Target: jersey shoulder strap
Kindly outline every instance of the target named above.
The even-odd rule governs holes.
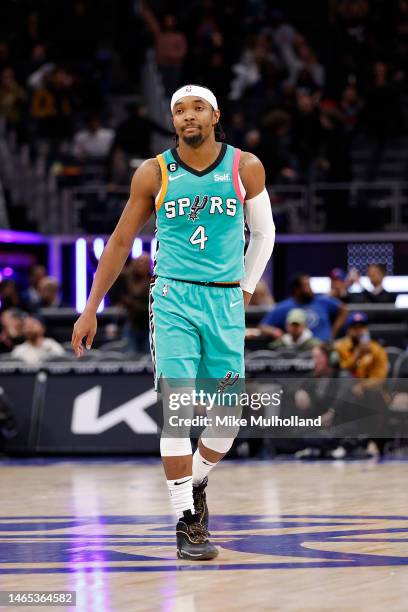
[[[168,189],[168,165],[174,160],[169,149],[155,156],[159,164],[161,172],[161,188],[156,198],[156,211],[158,211],[163,203]],[[169,161],[169,155],[171,159]]]
[[[244,205],[245,194],[245,190],[241,179],[239,173],[239,169],[241,154],[241,150],[235,147],[231,147],[233,155],[232,160],[232,178],[234,189],[239,201]]]

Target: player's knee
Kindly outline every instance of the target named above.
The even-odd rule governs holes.
[[[188,438],[177,438],[161,437],[160,442],[160,452],[162,457],[165,456],[183,456],[187,455],[192,454],[191,440]]]
[[[230,450],[234,441],[235,437],[222,438],[220,437],[205,437],[201,436],[201,441],[206,448],[213,451],[220,453],[225,454]]]

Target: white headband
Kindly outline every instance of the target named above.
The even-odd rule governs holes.
[[[204,87],[196,85],[186,85],[176,91],[173,95],[171,99],[171,112],[175,104],[182,98],[186,96],[196,96],[201,98],[207,101],[212,106],[214,110],[218,110],[218,105],[217,100],[215,96],[212,91]]]

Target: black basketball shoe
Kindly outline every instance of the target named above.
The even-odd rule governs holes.
[[[209,534],[207,530],[199,521],[197,515],[193,515],[190,510],[183,512],[183,517],[179,519],[176,527],[177,547],[177,557],[181,559],[192,560],[209,560],[215,558],[218,554],[218,550],[209,540]]]
[[[206,501],[206,496],[205,489],[208,483],[208,479],[206,476],[203,481],[198,485],[193,485],[193,496],[196,516],[200,517],[199,518],[199,522],[208,530],[208,526],[209,516],[208,507]]]

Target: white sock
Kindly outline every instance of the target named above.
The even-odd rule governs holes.
[[[193,484],[196,485],[202,484],[201,483],[211,470],[217,463],[213,463],[202,457],[199,451],[198,447],[193,456]]]
[[[167,480],[167,483],[171,502],[176,515],[177,519],[183,517],[183,512],[189,510],[190,510],[193,515],[195,513],[193,497],[192,476],[187,476],[174,480]]]

